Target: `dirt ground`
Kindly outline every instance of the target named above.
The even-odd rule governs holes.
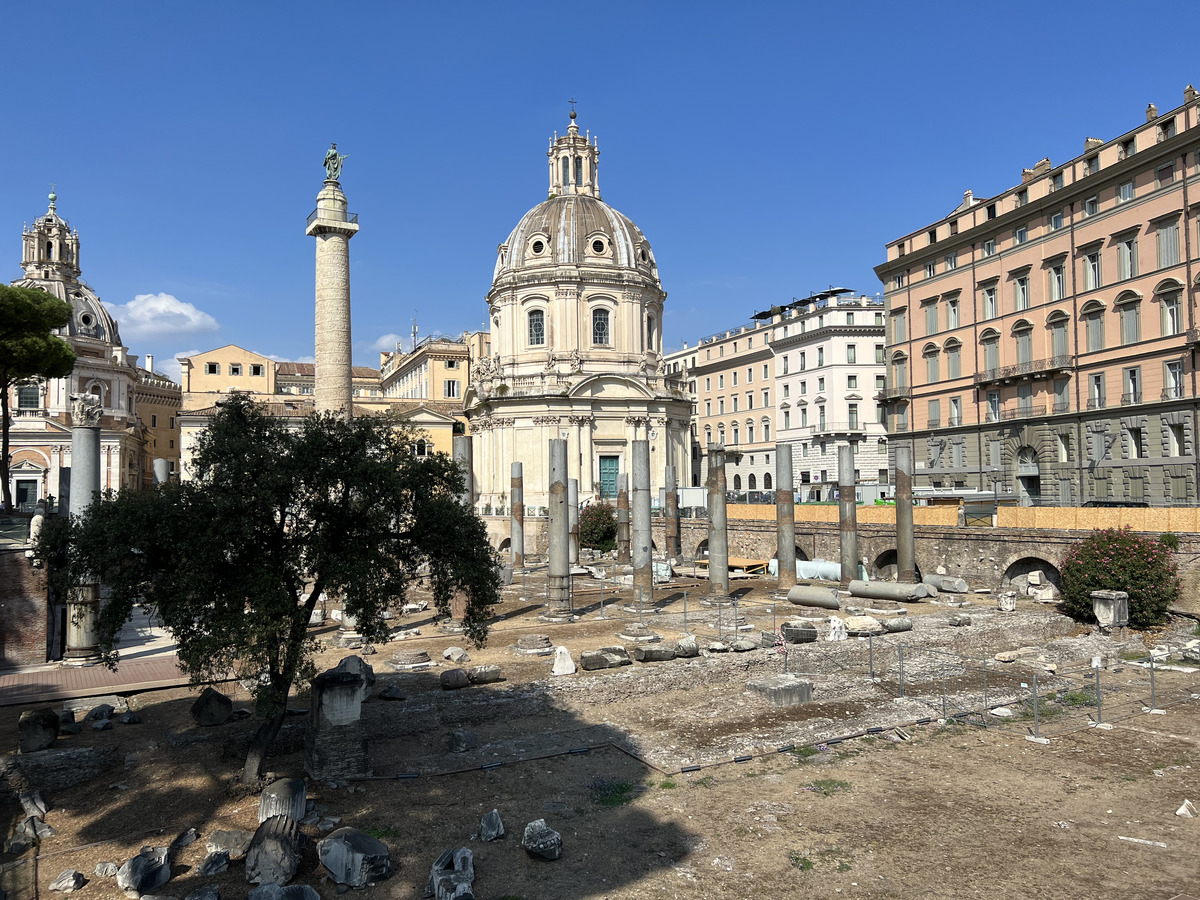
[[[381,646],[370,656],[379,688],[396,683],[404,701],[370,700],[363,711],[375,778],[336,788],[310,781],[308,794],[332,816],[381,837],[391,850],[395,875],[366,892],[395,899],[421,897],[433,859],[444,849],[467,845],[475,853],[475,894],[482,900],[790,896],[889,898],[1166,898],[1200,891],[1195,861],[1200,821],[1174,815],[1185,798],[1200,803],[1200,703],[1190,699],[1194,674],[1163,671],[1156,682],[1165,715],[1143,715],[1127,703],[1110,730],[1068,727],[1044,712],[1048,745],[1025,740],[1032,723],[1020,719],[1000,729],[940,722],[935,673],[917,659],[918,645],[976,658],[1036,642],[1047,658],[1020,670],[1013,683],[1053,664],[1101,656],[1107,685],[1126,679],[1127,697],[1144,695],[1144,670],[1121,665],[1163,634],[1114,640],[1076,627],[1049,608],[1030,604],[1005,617],[978,597],[970,627],[950,627],[948,608],[925,603],[913,607],[905,696],[899,696],[894,651],[857,642],[795,646],[787,665],[814,681],[814,703],[780,711],[746,689],[747,678],[782,671],[783,659],[764,649],[550,678],[551,657],[519,657],[510,649],[522,633],[544,633],[573,652],[622,642],[616,633],[638,619],[671,641],[684,630],[683,591],[687,591],[687,630],[729,641],[732,610],[700,605],[704,586],[681,582],[658,592],[658,612],[628,613],[607,592],[602,620],[598,594],[577,593],[578,623],[551,625],[538,621],[540,582],[533,577],[508,589],[486,649],[469,648],[473,663],[502,665],[504,681],[446,693],[438,684],[444,648],[463,645],[422,613],[397,623],[421,632]],[[177,852],[164,895],[181,899],[205,882],[216,882],[227,899],[245,896],[243,864],[204,882],[193,873],[212,830],[256,827],[258,800],[235,788],[241,741],[254,728],[252,718],[200,731],[187,716],[195,692],[174,688],[130,697],[144,723],[60,738],[61,746],[112,745],[126,763],[86,785],[55,793],[47,820],[58,833],[21,858],[5,854],[2,881],[13,900],[45,896],[50,880],[67,868],[88,876],[80,900],[117,896],[115,881],[92,875],[97,862],[122,862],[144,845],[163,845],[191,826],[203,839]],[[768,583],[740,582],[740,609],[754,637],[802,611],[784,604],[772,612]],[[279,776],[303,776],[303,694],[269,764]],[[540,817],[564,836],[561,860],[532,860],[519,846],[523,825]],[[402,674],[387,665],[393,652],[425,648],[440,667]],[[297,879],[332,899],[337,887],[323,877],[311,845]],[[472,840],[482,814],[497,808],[509,833],[494,843]],[[445,737],[462,727],[477,734],[478,749],[449,753]],[[7,751],[16,747],[16,707],[1,710]],[[323,650],[321,668],[353,651]],[[18,805],[7,803],[9,834],[21,818]],[[236,705],[248,706],[248,694],[229,682]],[[998,678],[988,687],[1000,703],[1007,688]]]

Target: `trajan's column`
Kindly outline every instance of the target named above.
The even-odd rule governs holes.
[[[348,214],[348,201],[340,187],[339,180],[345,155],[339,155],[333,143],[323,159],[327,177],[317,199],[317,207],[307,220],[306,234],[316,237],[315,306],[315,408],[317,412],[331,411],[345,417],[352,416],[352,358],[348,242],[358,231],[357,215]]]

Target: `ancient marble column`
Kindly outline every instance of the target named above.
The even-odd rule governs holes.
[[[854,473],[854,457],[853,448],[849,444],[838,447],[839,528],[840,540],[841,581],[842,587],[847,587],[851,581],[858,579],[858,537],[856,515],[857,509]]]
[[[550,439],[549,530],[548,616],[570,615],[570,604],[569,528],[567,505],[567,441],[560,439]]]
[[[716,597],[727,597],[729,593],[728,546],[726,496],[725,445],[709,443],[708,448],[709,465],[707,482],[708,500],[708,541],[710,594]]]
[[[315,302],[316,306],[314,399],[316,412],[332,412],[348,419],[352,414],[352,368],[351,319],[348,242],[359,230],[356,215],[348,214],[348,202],[339,185],[340,162],[334,171],[327,166],[327,179],[317,197],[317,208],[309,217],[305,233],[316,238]]]
[[[452,446],[453,458],[463,475],[464,481],[464,489],[461,500],[464,505],[471,507],[474,503],[474,496],[472,466],[471,437],[466,435],[453,435],[452,440]]]
[[[777,584],[780,589],[788,589],[796,583],[795,522],[794,511],[794,477],[792,467],[792,444],[779,442],[776,446],[776,508],[777,530]]]
[[[631,544],[635,597],[642,603],[651,602],[653,591],[649,441],[636,439],[632,444],[632,529]]]
[[[622,471],[618,476],[617,511],[617,563],[627,564],[630,562],[630,532],[629,509],[628,474]]]
[[[524,569],[524,557],[525,553],[524,530],[523,475],[523,465],[519,462],[512,462],[511,467],[511,481],[510,485],[511,513],[510,543],[511,561],[514,572]]]
[[[568,481],[567,507],[568,517],[568,560],[570,566],[578,565],[580,552],[579,511],[579,480],[571,477]]]
[[[665,467],[664,477],[665,487],[665,501],[664,505],[666,544],[666,554],[669,559],[677,558],[681,553],[680,538],[680,519],[678,501],[676,467],[672,465]]]
[[[82,517],[95,499],[101,484],[101,420],[103,409],[99,398],[93,395],[72,396],[71,481],[69,512],[72,517]],[[65,661],[75,664],[89,664],[100,659],[97,625],[100,611],[100,586],[97,580],[86,578],[71,590],[67,602],[67,625]]]
[[[895,501],[897,532],[897,578],[899,582],[910,583],[915,581],[915,547],[913,525],[912,486],[912,448],[902,444],[896,446],[896,465],[895,478],[896,486]]]

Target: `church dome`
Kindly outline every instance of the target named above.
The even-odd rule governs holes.
[[[643,233],[629,218],[596,197],[583,194],[570,194],[551,198],[529,210],[520,220],[505,242],[500,245],[493,280],[505,274],[525,270],[566,265],[606,267],[639,271],[659,286],[657,267],[651,248]]]

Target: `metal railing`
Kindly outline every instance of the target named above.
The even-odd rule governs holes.
[[[927,421],[926,428],[937,428],[941,426],[940,417],[930,417]]]
[[[1001,418],[1004,420],[1009,420],[1042,416],[1046,414],[1046,405],[1027,405],[1029,406],[1020,405],[1014,408],[1001,411]]]
[[[1053,406],[1053,414],[1060,414],[1070,412],[1070,401],[1056,401]]]
[[[1104,409],[1106,406],[1105,397],[1090,397],[1087,402],[1087,410]]]
[[[1185,395],[1183,386],[1166,387],[1161,393],[1161,400],[1183,399]]]
[[[333,210],[323,209],[318,207],[306,218],[306,227],[310,225],[315,221],[320,220],[338,223],[358,224],[358,213],[340,212]]]
[[[1138,404],[1142,402],[1142,393],[1138,391],[1122,393],[1121,404],[1126,405]]]
[[[1032,376],[1055,371],[1072,368],[1074,364],[1074,357],[1070,355],[1062,355],[1049,358],[1018,363],[1017,364],[989,369],[976,374],[973,381],[977,385],[1015,377]]]
[[[892,399],[907,398],[911,397],[911,386],[905,385],[899,386],[885,387],[877,396],[881,399],[887,400]]]
[[[859,420],[854,420],[850,421],[844,421],[822,422],[812,426],[813,432],[818,434],[823,433],[835,433],[856,432],[864,430],[864,422]]]

